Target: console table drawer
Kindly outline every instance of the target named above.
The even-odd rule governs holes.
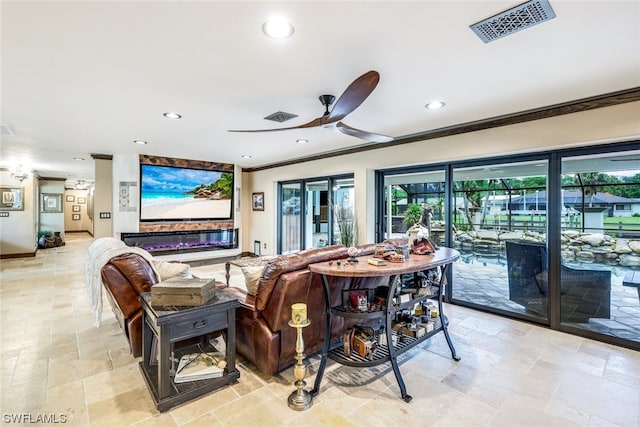
[[[169,333],[172,341],[177,341],[191,337],[205,334],[227,328],[228,319],[227,318],[227,311],[223,312],[214,312],[192,319],[181,321],[168,325],[169,329]]]

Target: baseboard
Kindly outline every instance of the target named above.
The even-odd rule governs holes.
[[[35,251],[32,253],[10,254],[0,254],[0,259],[20,258],[23,257],[35,257],[36,253]]]

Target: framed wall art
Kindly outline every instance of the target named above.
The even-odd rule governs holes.
[[[66,202],[74,202],[75,200],[75,196],[73,195],[66,195]]]
[[[264,211],[264,194],[263,192],[259,192],[257,193],[253,193],[252,196],[252,206],[254,211]]]
[[[75,220],[79,220],[81,219],[81,215],[79,214],[72,214],[72,220],[77,221]]]
[[[41,193],[41,212],[46,213],[62,213],[62,194],[52,193]]]
[[[80,205],[72,205],[72,212],[80,212],[81,210],[81,209]]]
[[[85,204],[86,202],[86,198],[84,197],[78,197],[77,202],[80,204]]]
[[[24,210],[24,195],[22,187],[0,187],[0,210]]]

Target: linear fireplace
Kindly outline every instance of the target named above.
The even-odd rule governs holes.
[[[216,250],[227,249],[234,249],[238,247],[237,236],[238,238],[238,229],[220,229],[216,230],[196,230],[161,232],[121,233],[121,238],[126,245],[140,247],[155,255],[174,253],[178,252],[181,253]]]

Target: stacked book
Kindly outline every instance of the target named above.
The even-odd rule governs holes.
[[[214,345],[213,351],[207,352],[200,352],[185,354],[181,357],[176,372],[174,379],[174,383],[180,383],[222,377],[227,364],[225,359],[224,348],[224,340],[219,336],[217,345]],[[219,351],[221,346],[224,351]]]

